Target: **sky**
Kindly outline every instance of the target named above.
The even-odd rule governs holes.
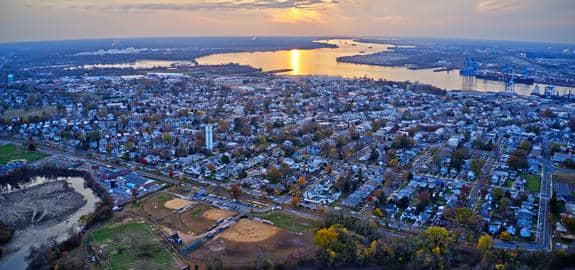
[[[575,44],[575,0],[331,0],[0,0],[0,42],[97,38],[184,36],[378,36],[462,38],[502,40],[518,40],[571,43]]]

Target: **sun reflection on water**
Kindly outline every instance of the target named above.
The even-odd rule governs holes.
[[[291,70],[292,75],[299,75],[300,71],[300,50],[295,49],[290,51],[290,60],[291,66],[292,72]]]

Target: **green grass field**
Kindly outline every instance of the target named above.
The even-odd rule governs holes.
[[[540,192],[541,179],[539,175],[521,174],[521,176],[527,180],[526,187],[526,189],[532,192]]]
[[[271,213],[261,214],[253,213],[250,215],[257,217],[268,220],[273,222],[275,226],[291,231],[298,232],[305,232],[303,233],[313,232],[321,226],[319,221],[296,216],[291,215],[281,212],[273,212]]]
[[[111,269],[170,269],[174,266],[174,261],[166,249],[162,247],[146,224],[134,222],[124,224],[108,226],[95,231],[88,235],[88,239],[92,245],[104,249],[108,257],[108,264]]]
[[[161,193],[155,197],[156,201],[156,203],[160,205],[164,205],[166,202],[171,200],[174,198],[171,195],[163,193]]]
[[[0,146],[0,164],[5,164],[11,161],[15,160],[19,160],[23,159],[31,162],[39,160],[47,155],[43,153],[38,151],[29,151],[21,146],[17,146],[13,144],[8,144]]]

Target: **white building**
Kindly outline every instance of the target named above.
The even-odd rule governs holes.
[[[213,149],[213,125],[209,124],[205,126],[205,144],[206,148],[208,151],[212,151]]]

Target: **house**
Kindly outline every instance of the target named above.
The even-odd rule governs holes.
[[[525,238],[529,238],[531,236],[531,232],[529,228],[522,228],[520,231],[520,236]]]
[[[567,160],[568,159],[575,160],[575,158],[571,153],[567,153],[557,152],[553,155],[552,160],[555,163],[561,163]]]

